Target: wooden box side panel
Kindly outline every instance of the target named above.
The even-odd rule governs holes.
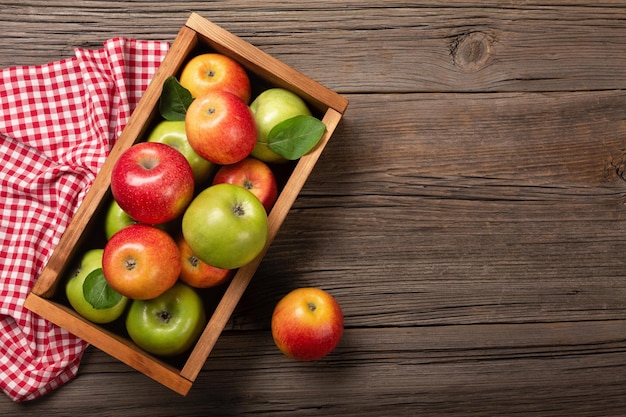
[[[88,245],[94,230],[102,227],[99,214],[103,214],[103,204],[110,196],[110,175],[115,163],[121,154],[141,138],[158,114],[158,103],[164,81],[171,75],[177,73],[185,58],[198,42],[196,32],[183,26],[171,47],[111,151],[102,167],[55,249],[25,302],[25,307],[84,340],[98,348],[182,395],[186,394],[191,386],[191,382],[180,376],[177,369],[151,356],[124,338],[83,319],[70,308],[48,299],[54,297],[61,282],[75,262],[75,256]]]
[[[319,112],[323,114],[329,106],[338,112],[343,114],[348,104],[348,100],[338,94],[292,68],[275,58],[242,39],[196,14],[192,13],[188,20],[186,25],[196,31],[203,41],[219,52],[229,55],[235,59],[248,69],[274,85],[286,88],[299,95]]]
[[[271,83],[292,90],[325,116],[321,119],[326,126],[326,132],[316,147],[300,159],[268,216],[269,226],[268,239],[262,252],[250,263],[240,268],[233,278],[181,372],[185,378],[194,381],[204,364],[266,253],[325,147],[340,121],[348,103],[346,99],[298,72],[229,32],[193,13],[186,24],[199,33],[200,40],[218,52],[226,54],[237,60],[249,70]]]
[[[190,380],[194,381],[208,357],[215,344],[251,280],[259,265],[277,234],[288,213],[313,169],[316,163],[341,119],[342,115],[330,107],[322,120],[327,127],[324,135],[316,147],[299,160],[285,187],[278,198],[268,217],[269,226],[268,239],[262,252],[250,263],[240,268],[233,278],[181,372],[181,375]]]
[[[182,377],[177,369],[147,354],[132,343],[124,338],[99,327],[79,316],[70,308],[30,293],[25,302],[25,307],[75,335],[151,378],[182,395],[186,395],[192,386],[192,382]]]
[[[32,290],[36,294],[48,298],[54,295],[59,280],[66,271],[77,250],[84,246],[79,244],[89,227],[100,204],[105,198],[110,186],[110,176],[113,166],[120,155],[140,138],[158,110],[157,106],[161,93],[163,83],[168,76],[176,73],[184,58],[197,43],[197,37],[195,32],[187,27],[183,27],[145,92],[119,138],[111,150],[109,155],[63,235]]]

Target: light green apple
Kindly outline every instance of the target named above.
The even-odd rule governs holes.
[[[132,300],[126,319],[126,329],[131,339],[141,348],[150,353],[161,356],[173,356],[181,354],[190,348],[200,335],[206,324],[206,314],[203,302],[199,294],[190,286],[178,281],[175,285],[159,296],[146,300]]]
[[[250,262],[261,253],[267,241],[268,231],[268,223],[266,211],[259,199],[251,192],[240,186],[227,183],[221,183],[209,187],[201,192],[191,203],[183,215],[181,227],[184,238],[194,254],[205,263],[223,269],[236,269]]]
[[[138,223],[128,215],[119,205],[114,199],[113,199],[105,216],[105,233],[107,240],[111,238],[114,234],[123,228],[133,224]]]
[[[105,308],[95,308],[85,297],[84,284],[90,274],[97,274],[102,268],[102,263],[103,249],[91,249],[84,254],[77,269],[74,272],[67,280],[65,289],[67,298],[71,306],[83,317],[95,323],[109,323],[120,317],[123,313],[128,302],[128,298],[123,296],[113,306]],[[114,291],[110,288],[109,291]]]
[[[126,227],[135,224],[139,223],[131,217],[121,207],[113,198],[105,216],[105,222],[104,226],[106,239],[108,240],[117,232]],[[177,220],[173,220],[172,222],[156,225],[154,226],[165,231],[170,232],[173,227],[177,224]]]
[[[270,149],[268,142],[268,136],[273,127],[283,121],[299,115],[305,115],[310,116],[311,112],[302,98],[290,91],[282,88],[271,88],[258,95],[250,105],[257,126],[258,134],[257,142],[251,154],[252,156],[265,162],[273,163],[286,162],[287,160]]]
[[[206,183],[211,175],[213,168],[213,164],[196,153],[187,140],[185,121],[173,121],[168,120],[159,122],[148,137],[148,142],[159,142],[170,146],[178,150],[187,160],[191,166],[194,178],[196,184],[202,184]]]

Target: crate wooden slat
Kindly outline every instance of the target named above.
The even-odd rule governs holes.
[[[181,395],[188,393],[230,317],[286,217],[290,209],[345,112],[348,102],[345,98],[309,78],[236,36],[196,14],[192,13],[172,44],[169,51],[128,122],[75,215],[25,302],[27,308],[88,342]],[[200,47],[230,56],[242,64],[247,71],[270,85],[286,88],[301,96],[315,112],[321,115],[327,130],[317,146],[297,162],[268,217],[269,225],[268,241],[262,253],[249,264],[240,268],[230,282],[198,341],[180,369],[138,348],[130,339],[85,320],[69,307],[57,300],[61,282],[75,262],[77,256],[82,254],[90,237],[89,231],[100,226],[106,202],[110,200],[110,176],[114,163],[125,150],[142,139],[158,117],[158,103],[164,81],[170,76],[177,75],[188,58]]]

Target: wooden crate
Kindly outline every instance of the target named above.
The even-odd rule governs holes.
[[[348,103],[346,99],[293,69],[243,40],[194,13],[181,29],[141,100],[59,243],[25,303],[27,308],[180,394],[187,394],[234,310],[325,146],[342,117]],[[171,75],[177,76],[187,60],[196,53],[210,51],[218,52],[232,57],[246,68],[253,84],[286,88],[301,96],[326,125],[326,132],[316,148],[291,165],[276,202],[268,217],[269,223],[268,241],[262,253],[251,263],[240,268],[216,300],[207,325],[194,348],[176,363],[150,355],[138,347],[121,331],[107,325],[97,325],[82,318],[62,299],[63,279],[86,249],[95,245],[93,241],[94,230],[102,227],[104,214],[112,197],[110,191],[110,175],[115,162],[123,152],[135,143],[144,140],[146,135],[159,119],[158,103],[164,81]]]

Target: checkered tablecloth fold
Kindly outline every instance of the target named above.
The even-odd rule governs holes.
[[[118,38],[105,41],[102,50],[76,49],[74,57],[38,66],[11,67],[0,71],[0,224],[0,381],[0,388],[14,401],[32,400],[45,394],[74,378],[87,343],[25,309],[23,302],[46,263],[124,126],[167,51],[169,43]]]

